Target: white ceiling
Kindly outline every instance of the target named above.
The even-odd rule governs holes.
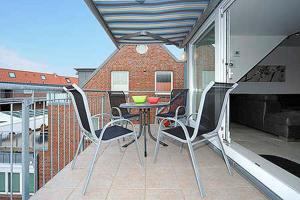
[[[300,32],[300,0],[237,0],[230,9],[230,25],[231,34],[236,35],[290,35],[296,32]]]

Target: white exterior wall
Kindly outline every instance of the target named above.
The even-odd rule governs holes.
[[[230,37],[230,50],[231,48],[230,56],[231,54],[230,60],[233,64],[232,71],[233,75],[231,80],[230,78],[230,82],[236,82],[242,77],[251,69],[273,49],[287,36],[240,36],[234,35]],[[240,57],[234,57],[233,54],[234,51],[240,51]]]
[[[238,87],[234,93],[270,94],[300,94],[300,65],[300,47],[287,46],[283,46],[278,48],[274,51],[265,59],[259,64],[264,65],[282,65],[286,67],[286,78],[285,82],[240,82]]]
[[[229,143],[224,146],[226,152],[229,157],[253,176],[259,181],[283,199],[300,199],[300,185],[298,179],[289,179],[289,173],[279,167],[269,163],[256,154],[250,151],[234,142]],[[194,64],[193,59],[193,44],[199,37],[209,26],[213,21],[215,24],[215,43],[216,52],[215,55],[215,81],[226,81],[226,69],[225,65],[226,57],[226,32],[224,26],[225,22],[221,15],[222,11],[235,0],[223,0],[223,1],[202,26],[192,39],[187,45],[188,50],[187,50],[188,88],[190,89],[189,104],[192,105],[193,101],[193,95],[196,89],[194,86],[193,67]],[[259,53],[249,46],[248,49],[242,49],[243,52],[247,52],[245,55],[254,53],[245,59],[249,64],[256,64],[262,58],[274,47],[279,43],[283,36],[278,36],[273,38],[264,38],[267,40],[266,44],[261,46]],[[231,81],[238,80],[238,76],[246,72],[247,68],[246,65],[241,65],[243,60],[239,60],[239,63],[243,70],[237,69],[234,71],[236,78]],[[255,38],[248,38],[248,43],[256,48],[257,42],[251,43],[251,42],[256,41]],[[210,142],[220,149],[219,145],[215,140]],[[190,106],[189,110],[190,114],[194,111],[194,107]],[[190,124],[193,125],[193,120]],[[224,133],[220,132],[221,136]],[[260,168],[257,164],[256,163],[260,164]]]

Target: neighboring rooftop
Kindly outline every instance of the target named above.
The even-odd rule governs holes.
[[[0,68],[0,82],[5,83],[18,83],[25,84],[46,85],[68,85],[74,83],[78,83],[78,77],[61,76],[54,73],[45,73],[28,71]]]

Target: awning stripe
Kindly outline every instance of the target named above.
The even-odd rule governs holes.
[[[170,27],[168,28],[186,27],[190,27],[191,24],[194,24],[191,21],[189,22],[163,22],[151,23],[147,24],[147,26],[146,27],[144,23],[113,23],[108,26],[112,29],[116,28],[117,29],[124,28],[128,29],[129,28],[133,30],[134,29],[143,29],[145,30],[149,28],[152,29],[163,28]]]
[[[163,7],[166,5],[181,5],[183,6],[193,4],[200,4],[204,6],[208,4],[206,3],[209,3],[209,0],[166,0],[145,0],[144,3],[138,3],[138,2],[134,0],[126,1],[118,0],[120,1],[102,0],[94,0],[94,2],[96,6],[100,6],[104,8],[107,7],[116,7],[114,6],[123,7],[130,7],[132,6],[141,7],[145,5],[148,7],[153,6],[159,6]]]
[[[145,24],[145,22],[150,23],[148,24],[153,23],[165,23],[172,22],[170,23],[177,22],[177,23],[179,22],[192,23],[196,21],[198,19],[196,18],[178,18],[181,20],[175,19],[166,19],[150,20],[139,19],[135,20],[133,19],[129,19],[123,20],[125,19],[119,19],[115,21],[106,20],[111,24],[120,23],[120,24],[125,23],[134,23]]]
[[[139,28],[137,24],[135,27],[132,27],[129,29],[133,31],[131,32],[135,32],[139,31],[144,30],[151,32],[150,31],[152,32],[154,30],[160,30],[162,33],[164,29],[165,30],[172,29],[169,31],[173,31],[176,32],[175,28],[176,29],[188,30],[188,32],[191,28],[190,26],[186,25],[179,26],[181,25],[176,26],[164,27],[166,26],[161,27],[157,26],[159,27],[154,27],[151,25],[150,25],[146,27],[142,26],[140,27]],[[111,30],[113,31],[124,30],[128,30],[128,27],[112,27]]]
[[[150,23],[153,21],[175,21],[179,22],[181,21],[193,19],[191,20],[197,20],[199,13],[197,14],[176,14],[160,16],[142,16],[138,15],[132,16],[123,16],[121,19],[120,16],[106,17],[103,18],[109,23],[115,22],[118,21],[123,21],[127,22],[130,21],[135,22],[134,20],[136,20],[136,22],[144,22]]]
[[[151,32],[155,34],[158,34],[163,36],[169,34],[176,34],[183,33],[188,34],[189,30],[183,29],[179,30],[181,29],[171,30],[167,29],[162,32],[162,31],[158,29],[159,30],[152,30]],[[127,35],[133,32],[131,31],[133,30],[122,30],[118,31],[113,31],[111,32],[115,35]]]
[[[199,13],[199,8],[194,8],[192,9],[184,9],[186,10],[180,9],[175,9],[159,11],[146,12],[142,11],[135,11],[119,12],[115,10],[113,10],[110,12],[103,12],[102,10],[102,14],[105,14],[105,16],[113,16],[117,14],[120,16],[124,16],[139,15],[144,15],[144,16],[156,14],[157,15],[166,14],[183,13]]]
[[[155,40],[152,38],[142,36],[138,37],[133,37],[129,39],[132,40],[137,41],[140,40]],[[185,38],[183,37],[175,37],[171,38],[166,38],[172,41],[179,41]],[[120,41],[125,41],[123,40],[117,40]]]
[[[186,33],[178,33],[180,34],[177,33],[175,34],[165,34],[163,35],[165,39],[166,38],[170,39],[170,38],[185,37],[186,35]],[[115,34],[115,37],[118,38],[122,37],[123,36],[127,34]]]
[[[84,0],[89,4],[93,4],[90,8],[94,9],[93,12],[95,15],[95,9],[97,10],[96,17],[105,28],[109,30],[108,34],[111,34],[111,38],[115,38],[115,43],[162,43],[160,42],[173,44],[179,46],[189,33],[199,18],[203,13],[211,0],[146,0],[141,2],[134,0]]]

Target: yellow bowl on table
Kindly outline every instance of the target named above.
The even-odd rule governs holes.
[[[132,98],[134,102],[134,103],[139,104],[145,103],[147,99],[147,96],[132,96]]]

